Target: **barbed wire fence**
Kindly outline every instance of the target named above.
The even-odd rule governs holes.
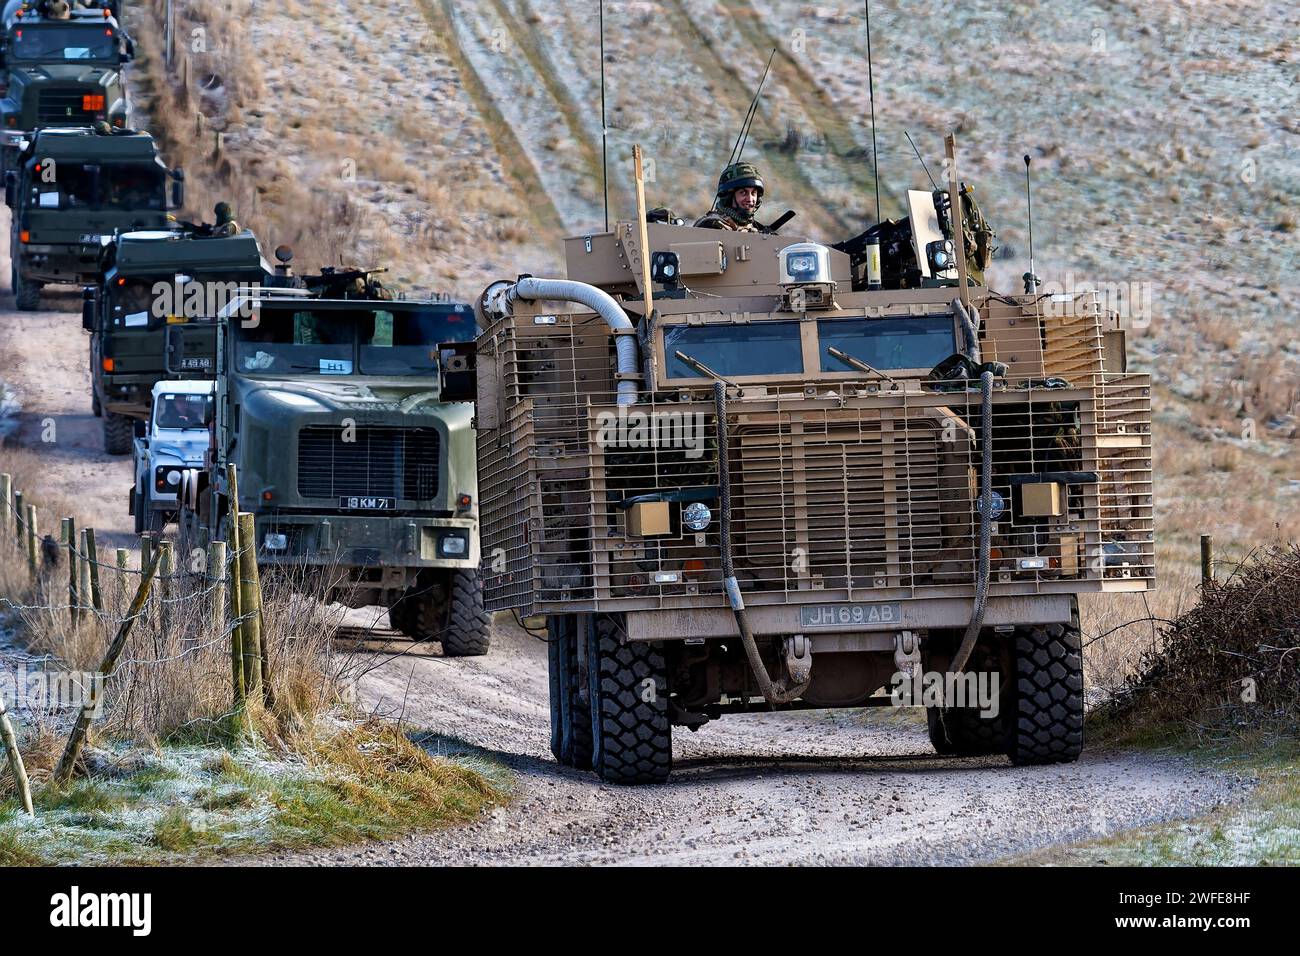
[[[138,567],[131,567],[131,549],[114,548],[109,561],[92,528],[77,529],[73,517],[58,521],[59,536],[44,534],[36,506],[7,473],[0,475],[0,563],[6,572],[8,594],[0,598],[0,612],[18,616],[34,646],[52,652],[41,660],[44,667],[73,673],[79,663],[96,662],[90,678],[81,682],[82,705],[52,780],[65,783],[73,774],[93,721],[111,705],[115,725],[145,740],[160,728],[176,723],[198,695],[211,696],[218,687],[231,697],[205,708],[230,714],[247,724],[249,701],[272,706],[270,661],[261,641],[263,603],[253,544],[252,515],[238,514],[242,546],[230,548],[222,540],[189,550],[178,564],[175,546],[155,532],[140,535]],[[26,810],[30,805],[30,791],[4,701],[0,700],[0,733]]]

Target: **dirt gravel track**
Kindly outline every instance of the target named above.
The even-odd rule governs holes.
[[[517,774],[517,798],[469,827],[377,845],[304,854],[276,854],[240,862],[300,865],[864,863],[917,864],[985,862],[1028,850],[1199,813],[1246,795],[1250,781],[1195,765],[1181,756],[1087,750],[1079,764],[1042,768],[1012,768],[1002,758],[959,761],[935,757],[920,719],[910,712],[838,711],[758,715],[719,721],[696,733],[676,733],[674,776],[665,787],[628,789],[602,785],[591,775],[558,767],[550,757],[545,645],[499,616],[491,654],[481,659],[373,656],[357,691],[362,704],[411,725],[447,735],[446,750],[479,749]],[[130,541],[125,491],[130,482],[129,460],[103,455],[98,420],[90,416],[86,342],[76,313],[76,294],[53,294],[48,303],[61,311],[17,313],[7,292],[0,299],[0,375],[18,390],[22,404],[17,441],[48,456],[47,491],[76,501],[80,518],[116,546]],[[376,613],[354,612],[353,623],[371,623]],[[41,440],[52,419],[55,441]]]

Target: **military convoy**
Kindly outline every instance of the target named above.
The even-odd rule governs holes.
[[[112,4],[71,14],[56,0],[13,2],[5,9],[3,126],[17,307],[35,309],[44,283],[83,283],[94,397],[108,452],[136,454],[130,509],[141,532],[175,521],[185,550],[228,535],[231,510],[254,513],[258,562],[307,590],[352,606],[385,605],[393,626],[454,656],[486,653],[492,610],[547,620],[552,750],[558,761],[622,784],[663,782],[672,770],[672,729],[760,710],[922,705],[934,748],[947,756],[1006,754],[1016,765],[1075,761],[1083,745],[1083,690],[1078,595],[1145,591],[1154,585],[1149,377],[1127,371],[1123,323],[1091,293],[1039,295],[1031,269],[1023,296],[998,293],[985,280],[994,234],[950,163],[948,187],[907,193],[906,215],[831,245],[756,222],[763,186],[757,170],[734,156],[719,188],[744,189],[743,203],[718,204],[695,226],[638,207],[638,218],[565,241],[566,276],[494,282],[474,305],[393,299],[371,273],[329,269],[307,278],[267,264],[252,233],[172,223],[167,211],[183,204],[183,173],[166,169],[149,134],[128,130],[118,67],[132,55]]]
[[[36,131],[19,154],[15,168],[5,172],[5,200],[11,212],[11,285],[19,310],[38,309],[42,288],[48,284],[81,284],[97,280],[103,239],[120,231],[162,230],[168,227],[169,210],[180,208],[184,203],[183,172],[166,168],[149,133],[126,130],[114,133],[88,128],[49,128]]]
[[[186,471],[181,485],[180,522],[184,542],[226,536],[231,490],[227,466],[237,466],[239,510],[255,514],[259,561],[307,590],[353,607],[384,605],[394,626],[416,640],[440,642],[447,656],[478,655],[488,651],[489,627],[479,580],[478,499],[468,371],[475,333],[472,307],[463,304],[378,298],[363,274],[328,273],[278,288],[265,288],[233,299],[217,322],[214,439],[205,467]]]
[[[926,706],[932,742],[943,755],[1006,754],[1017,765],[1076,760],[1082,747],[1083,689],[1077,594],[1143,591],[1154,585],[1149,377],[1126,371],[1123,330],[1094,294],[1004,295],[976,280],[988,264],[992,235],[966,186],[909,194],[909,212],[835,248],[806,238],[632,220],[566,241],[567,278],[495,282],[478,302],[477,411],[484,552],[501,557],[485,577],[486,607],[547,619],[553,752],[558,760],[616,783],[659,783],[671,773],[673,729],[752,711],[913,704]]]

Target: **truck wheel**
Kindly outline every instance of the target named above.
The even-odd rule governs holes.
[[[15,299],[16,308],[20,311],[34,311],[39,310],[42,287],[41,283],[23,279],[15,266],[11,278]]]
[[[589,704],[581,698],[582,680],[578,664],[577,617],[570,615],[548,618],[548,671],[550,682],[551,750],[559,764],[585,770],[592,768],[592,725]]]
[[[995,642],[999,639],[992,631],[982,632],[965,670],[969,673],[998,673],[998,714],[994,717],[983,717],[978,707],[927,707],[927,724],[931,743],[940,755],[966,757],[1005,753],[1008,747],[1008,729],[1013,718],[1009,716],[1014,706],[1013,682],[1002,662]]]
[[[488,652],[490,640],[490,616],[484,608],[481,582],[477,569],[452,570],[445,621],[440,638],[445,656],[481,656]]]
[[[1076,603],[1071,623],[1018,628],[1015,637],[1016,689],[1015,696],[1017,725],[1008,749],[1008,756],[1015,765],[1032,765],[1076,761],[1082,752],[1084,707],[1081,642]]]
[[[105,452],[110,455],[120,455],[129,454],[132,450],[134,432],[133,421],[130,417],[111,412],[105,412],[102,421],[103,435]]]
[[[415,599],[408,598],[403,593],[388,609],[390,625],[393,629],[414,638],[416,603]]]
[[[661,645],[654,643],[620,643],[618,626],[607,616],[593,618],[588,637],[588,672],[593,742],[592,768],[605,782],[620,784],[645,784],[666,782],[671,770],[672,752],[669,710],[668,670]]]
[[[141,521],[143,525],[143,533],[161,533],[164,529],[166,521],[165,514],[152,508],[151,496],[147,487],[142,494],[140,503],[143,511]]]

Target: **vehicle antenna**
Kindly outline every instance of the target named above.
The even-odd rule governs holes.
[[[1026,192],[1028,217],[1029,271],[1023,275],[1024,285],[1024,291],[1026,295],[1033,294],[1035,290],[1041,283],[1035,272],[1032,229],[1032,202],[1030,169],[1031,161],[1031,155],[1025,154],[1023,158],[1025,166]]]
[[[602,134],[602,184],[604,200],[604,231],[609,232],[608,158],[607,153],[607,124],[606,101],[604,10],[604,0],[599,0],[600,63],[601,114]]]
[[[938,188],[920,153],[911,137],[909,132],[905,130],[905,136],[912,147],[930,182],[933,190],[937,190]]]
[[[740,162],[752,123],[754,117],[761,98],[761,93],[777,51],[774,46],[742,125],[741,131],[735,144],[728,165]]]
[[[876,221],[881,222],[881,213],[878,160],[874,98],[873,62],[872,56],[870,22],[870,0],[864,0],[864,6],[866,29],[869,93],[872,131],[873,155],[873,178],[875,187]]]

